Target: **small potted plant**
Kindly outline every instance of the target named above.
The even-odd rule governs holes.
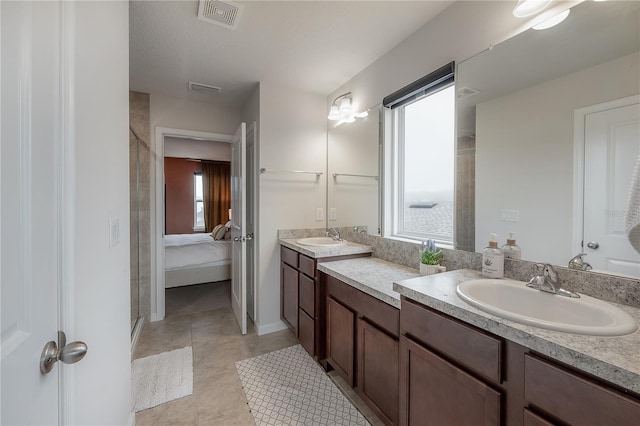
[[[430,239],[426,241],[423,241],[420,253],[421,258],[420,269],[421,275],[428,275],[446,271],[446,267],[439,265],[443,255],[442,251],[437,248],[434,240]]]

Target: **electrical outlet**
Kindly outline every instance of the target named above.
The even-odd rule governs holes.
[[[114,247],[119,244],[120,238],[120,234],[119,219],[115,218],[109,221],[109,246],[110,248]]]
[[[321,208],[316,208],[316,221],[323,221],[324,219],[324,209],[320,207]]]
[[[337,215],[336,208],[330,208],[329,213],[329,220],[334,221],[337,219]]]
[[[501,212],[501,221],[510,222],[519,222],[519,210],[513,209],[502,209]]]

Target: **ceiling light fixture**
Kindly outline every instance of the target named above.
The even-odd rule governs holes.
[[[540,12],[546,8],[551,2],[551,0],[518,0],[517,4],[513,11],[513,16],[520,18],[530,16]]]
[[[563,11],[544,21],[532,27],[535,30],[542,30],[550,28],[560,23],[566,19],[570,13],[570,9],[566,9],[568,10]]]

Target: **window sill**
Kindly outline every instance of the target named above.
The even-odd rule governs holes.
[[[418,245],[427,240],[428,238],[413,237],[396,235],[393,235],[384,237],[385,238],[398,241],[410,243],[414,243]],[[455,249],[452,243],[447,243],[435,241],[438,248],[453,250]]]
[[[205,232],[205,228],[203,227],[196,227],[192,228],[193,232]]]

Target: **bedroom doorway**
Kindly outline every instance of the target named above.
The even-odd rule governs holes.
[[[152,319],[156,321],[164,318],[167,294],[176,294],[176,287],[181,287],[192,286],[196,292],[199,283],[215,283],[218,287],[226,285],[224,280],[230,279],[231,252],[228,228],[231,213],[228,207],[203,227],[202,208],[204,201],[203,192],[207,191],[202,166],[222,166],[229,165],[231,149],[231,135],[218,134],[178,129],[156,128],[156,222],[155,226],[156,252],[156,283],[152,297],[156,309]],[[170,195],[172,174],[171,168],[177,164],[183,176],[181,185],[184,190],[178,190],[181,201]],[[219,258],[211,262],[210,255],[197,247],[201,243],[210,248]],[[253,265],[247,264],[247,275],[251,277],[252,288],[248,295],[253,299]],[[176,200],[187,213],[181,212],[182,219],[175,220]],[[182,253],[182,259],[170,258],[169,250]],[[247,184],[247,195],[254,193],[252,179]],[[251,254],[246,260],[252,264],[255,258],[251,247]],[[249,216],[253,224],[253,202],[251,204]],[[256,164],[252,158],[247,160],[247,164]],[[253,309],[246,309],[253,319]],[[183,263],[188,259],[192,264]],[[170,293],[165,291],[171,287]]]

